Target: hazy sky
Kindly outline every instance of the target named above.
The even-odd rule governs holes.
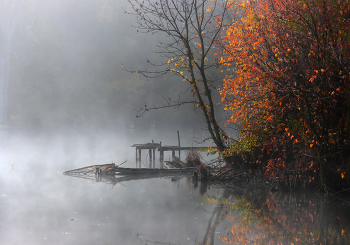
[[[175,77],[148,80],[137,74],[132,74],[122,70],[122,65],[128,68],[147,68],[147,59],[161,61],[160,57],[150,52],[156,49],[155,44],[160,35],[147,35],[139,33],[131,26],[136,23],[134,16],[125,14],[123,8],[128,10],[128,1],[102,1],[98,0],[90,1],[73,0],[65,1],[38,1],[19,1],[14,13],[15,26],[11,44],[10,67],[8,89],[8,123],[12,129],[24,129],[36,132],[43,130],[80,129],[84,127],[112,128],[129,126],[133,124],[137,127],[155,124],[158,129],[163,123],[170,124],[175,121],[179,121],[173,125],[194,125],[202,121],[190,107],[183,108],[180,113],[173,110],[165,110],[152,113],[139,120],[134,120],[137,114],[135,110],[146,105],[160,105],[163,99],[158,93],[176,98],[187,88],[186,84]]]

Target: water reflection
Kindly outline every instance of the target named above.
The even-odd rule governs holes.
[[[268,192],[257,192],[250,187],[242,188],[242,186],[220,187],[220,184],[202,181],[186,176],[171,177],[171,182],[176,182],[178,187],[181,179],[185,179],[187,192],[200,194],[201,200],[211,205],[209,210],[202,209],[209,215],[205,229],[201,226],[203,236],[190,243],[176,243],[180,244],[195,244],[208,245],[229,243],[234,244],[350,244],[349,228],[350,224],[349,202],[334,195],[327,197],[302,189],[290,191]],[[138,181],[155,177],[151,175],[142,175],[118,177],[119,176],[100,176],[96,181],[114,185],[120,183],[133,180]],[[139,240],[145,244],[174,244],[157,238],[150,239],[138,234]],[[171,210],[176,213],[180,210]],[[182,222],[177,219],[173,222]]]
[[[0,244],[14,245],[19,244],[39,245],[44,244],[121,244],[125,245],[142,244],[211,244],[219,245],[228,243],[239,244],[349,244],[349,204],[339,199],[326,198],[306,191],[280,192],[270,193],[247,188],[243,185],[227,187],[207,182],[197,181],[188,176],[157,177],[145,176],[101,176],[96,179],[95,175],[86,179],[74,178],[63,175],[63,171],[81,166],[81,162],[74,165],[54,164],[48,165],[48,161],[28,161],[24,157],[19,161],[5,161],[0,167]]]
[[[209,201],[221,203],[227,206],[222,210],[227,210],[227,214],[223,213],[221,215],[230,222],[228,226],[226,235],[220,239],[226,243],[235,244],[350,244],[350,236],[349,232],[350,222],[349,203],[344,200],[332,200],[323,196],[313,193],[305,191],[298,191],[271,193],[272,192],[257,196],[252,193],[230,190],[234,192],[224,201],[213,198]]]

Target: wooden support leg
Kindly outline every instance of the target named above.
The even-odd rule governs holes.
[[[164,166],[164,151],[162,150],[160,150],[160,168],[163,168]]]
[[[152,168],[152,149],[149,149],[149,168]]]
[[[137,169],[138,161],[138,148],[136,146],[136,155],[135,153],[136,157],[136,167]]]
[[[180,143],[180,138],[179,131],[177,131],[178,139],[178,146],[180,147],[181,146]],[[182,151],[179,150],[179,159],[181,159],[181,153],[180,152]]]
[[[141,168],[141,149],[139,149],[139,158],[138,156],[139,162],[139,168]]]

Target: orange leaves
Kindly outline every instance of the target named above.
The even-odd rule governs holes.
[[[341,9],[350,13],[350,0],[341,1],[337,3],[333,1],[312,1],[314,8],[309,8],[309,0],[302,1],[280,0],[257,1],[254,5],[251,1],[244,1],[237,10],[242,19],[233,23],[227,31],[223,41],[228,54],[221,58],[221,62],[229,65],[236,64],[234,74],[226,77],[223,85],[220,89],[220,93],[227,109],[232,111],[232,116],[228,123],[238,123],[241,127],[242,139],[249,139],[249,134],[256,134],[260,140],[254,143],[257,148],[263,148],[277,163],[280,156],[287,153],[279,153],[274,149],[281,149],[277,144],[288,145],[286,152],[299,152],[300,156],[308,155],[313,156],[321,146],[323,151],[334,151],[334,147],[344,144],[341,135],[349,139],[349,132],[345,132],[339,125],[347,125],[346,128],[350,128],[350,111],[346,111],[342,105],[350,106],[345,94],[350,94],[350,79],[348,67],[350,67],[350,21],[344,19],[337,10]],[[324,129],[321,125],[326,125],[336,131],[335,135],[328,136],[328,129]],[[272,175],[273,168],[268,168]]]
[[[314,80],[318,77],[316,76],[312,76],[309,80],[310,82],[314,82]]]

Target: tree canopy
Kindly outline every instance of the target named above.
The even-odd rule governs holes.
[[[350,59],[350,4],[348,0],[341,1],[331,0],[268,0],[264,1],[243,1],[236,5],[236,16],[240,16],[225,33],[225,53],[221,60],[227,64],[236,66],[232,74],[226,77],[224,83],[220,90],[225,109],[233,112],[228,124],[236,123],[240,128],[240,140],[230,148],[231,154],[240,154],[256,164],[263,163],[265,173],[272,178],[279,172],[289,169],[311,169],[319,173],[322,182],[330,170],[342,179],[350,165],[342,158],[347,156],[350,148],[349,136],[350,110],[349,104]],[[297,161],[290,161],[291,157]]]

